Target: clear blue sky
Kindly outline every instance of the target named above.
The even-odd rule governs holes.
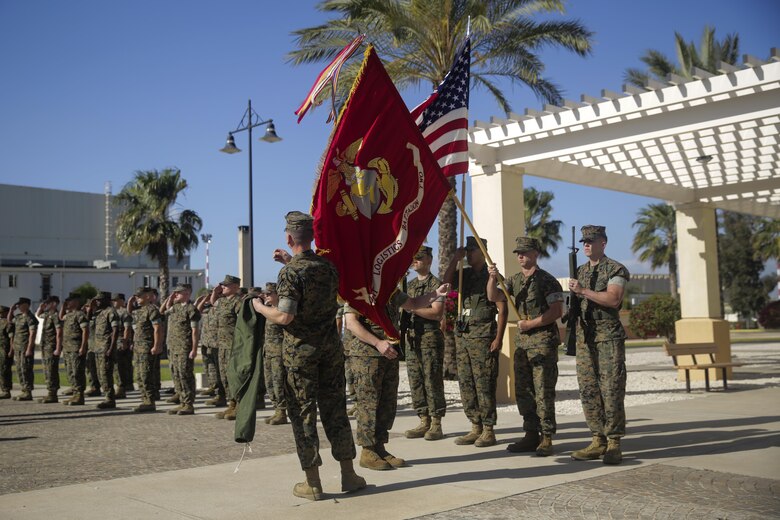
[[[212,233],[211,283],[237,271],[237,227],[248,221],[247,152],[230,156],[219,152],[228,131],[236,127],[250,97],[260,116],[274,119],[282,143],[254,143],[255,283],[275,280],[279,265],[270,260],[272,249],[283,246],[283,214],[292,209],[308,210],[315,171],[329,131],[322,108],[313,112],[298,126],[294,113],[322,66],[291,67],[284,58],[293,47],[292,31],[324,22],[313,1],[274,2],[241,0],[229,2],[204,1],[0,0],[0,183],[102,193],[105,181],[111,181],[116,194],[135,171],[178,166],[191,186],[181,204],[198,212],[204,220],[204,232]],[[593,55],[584,60],[553,49],[542,52],[548,75],[573,100],[583,93],[598,95],[601,89],[620,90],[625,68],[641,65],[637,58],[650,47],[672,56],[674,30],[698,42],[705,24],[715,25],[718,36],[739,32],[742,52],[766,58],[771,47],[780,45],[780,2],[773,0],[724,1],[658,0],[651,2],[569,1],[567,17],[577,18],[595,33]],[[554,217],[563,221],[566,229],[588,223],[607,224],[610,240],[607,253],[627,265],[632,272],[651,272],[631,254],[632,224],[639,208],[656,200],[527,177],[525,185],[555,192]],[[473,90],[470,119],[488,120],[491,115],[503,116],[486,91]],[[515,112],[541,106],[529,90],[517,87],[508,91]],[[563,246],[545,266],[556,276],[566,276],[565,250]],[[427,89],[401,93],[411,107],[428,95]],[[205,246],[191,252],[193,268],[205,266]],[[246,151],[246,132],[236,135],[236,144]]]

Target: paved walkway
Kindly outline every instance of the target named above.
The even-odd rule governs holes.
[[[560,417],[559,433],[555,438],[556,455],[548,458],[507,454],[505,445],[520,435],[519,419],[504,419],[497,429],[499,445],[483,449],[456,446],[451,440],[469,429],[463,412],[450,413],[443,421],[447,439],[435,442],[405,439],[397,435],[417,422],[408,409],[400,411],[389,450],[411,462],[408,468],[384,472],[359,471],[370,483],[367,489],[349,496],[339,492],[338,466],[329,455],[324,435],[322,479],[327,500],[314,503],[292,497],[290,488],[301,477],[288,426],[269,426],[260,421],[253,449],[234,473],[243,448],[231,441],[232,424],[216,420],[203,409],[193,417],[169,416],[163,413],[141,416],[127,412],[134,400],[123,401],[119,411],[105,412],[95,409],[0,401],[0,510],[4,519],[198,518],[367,518],[537,518],[780,518],[780,387],[700,393],[697,399],[629,407],[629,435],[624,442],[625,461],[621,466],[606,466],[599,462],[574,462],[568,455],[590,441],[581,415]],[[776,365],[743,367],[750,373],[778,371]],[[259,411],[258,417],[266,417],[271,411]]]

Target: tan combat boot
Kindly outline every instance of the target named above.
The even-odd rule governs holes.
[[[618,438],[616,439],[608,439],[607,446],[603,459],[603,463],[606,464],[616,465],[622,463],[622,454],[620,444],[620,439]]]
[[[554,453],[553,449],[552,440],[552,436],[548,434],[542,434],[540,443],[536,449],[536,455],[542,457],[550,456]]]
[[[0,391],[0,399],[9,399],[11,398],[11,394],[10,391],[4,390],[2,391]]]
[[[167,411],[166,413],[169,415],[175,415],[179,412],[178,411],[182,409],[182,405],[175,407],[168,410]]]
[[[29,401],[33,400],[32,393],[28,390],[22,390],[22,392],[16,396],[13,397],[13,400],[20,401]]]
[[[390,453],[386,450],[384,444],[380,443],[375,446],[376,453],[385,461],[394,468],[406,467],[406,462],[404,459],[396,457]]]
[[[322,488],[318,466],[304,469],[306,477],[305,481],[298,483],[294,486],[293,492],[294,496],[314,501],[322,499]]]
[[[114,399],[107,399],[95,405],[97,409],[115,409],[116,407],[116,403]]]
[[[373,470],[390,470],[392,467],[389,462],[385,461],[376,451],[374,446],[367,447],[363,447],[362,450],[359,463],[361,467]]]
[[[184,404],[180,406],[180,408],[176,411],[177,415],[194,415],[194,406],[191,404]]]
[[[268,425],[280,425],[287,424],[288,420],[286,412],[284,409],[277,409],[274,415],[269,418]]]
[[[422,438],[430,428],[431,423],[431,419],[428,415],[424,415],[420,416],[421,423],[418,426],[405,432],[405,437],[410,439],[417,438]]]
[[[172,397],[166,399],[165,401],[166,403],[177,404],[181,404],[181,402],[180,398],[178,394],[174,394]]]
[[[585,448],[580,450],[574,451],[571,456],[573,460],[594,460],[599,458],[604,455],[607,447],[607,442],[605,437],[600,435],[594,435],[591,444]]]
[[[350,492],[365,488],[367,484],[364,478],[355,473],[352,459],[349,459],[340,461],[341,471],[341,478],[342,492]]]
[[[101,390],[95,387],[91,387],[83,394],[89,397],[93,397],[100,396],[101,394]]]
[[[474,447],[487,447],[496,445],[496,440],[493,427],[492,425],[483,425],[483,431],[479,438],[474,442]]]
[[[78,392],[74,392],[73,397],[72,395],[71,399],[67,400],[65,404],[69,406],[85,405],[84,404],[84,396],[82,393]]]
[[[72,396],[74,392],[74,390],[72,387],[65,390],[62,393],[63,396]]]
[[[236,401],[230,400],[228,403],[228,408],[221,412],[215,413],[215,418],[220,419],[235,420],[236,416]]]
[[[145,401],[140,404],[137,407],[133,408],[133,412],[137,413],[156,412],[156,407],[154,403],[149,401]]]
[[[127,397],[126,393],[126,389],[121,385],[117,385],[115,391],[115,399],[124,399]]]
[[[212,397],[216,395],[216,391],[214,387],[208,387],[210,388],[205,388],[198,391],[196,395],[203,396],[207,396]]]
[[[437,417],[432,417],[430,429],[424,434],[424,439],[430,441],[440,440],[444,438],[444,435],[441,426],[441,418]]]
[[[58,397],[56,391],[50,391],[46,397],[40,398],[38,400],[39,403],[46,403],[44,404],[53,403],[57,403],[58,401]]]
[[[507,446],[507,451],[514,453],[534,452],[539,444],[540,440],[539,433],[535,431],[526,431],[524,438]]]
[[[213,406],[217,407],[226,406],[227,404],[226,398],[223,396],[217,396],[213,398],[205,401],[205,404],[209,406]]]
[[[471,431],[467,434],[461,437],[457,437],[454,442],[457,445],[469,445],[474,444],[477,439],[479,438],[483,431],[482,423],[472,423],[472,427]]]

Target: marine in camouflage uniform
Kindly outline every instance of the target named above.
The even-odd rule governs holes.
[[[580,298],[580,321],[577,333],[576,367],[581,399],[586,421],[593,436],[592,442],[587,448],[573,452],[572,457],[577,460],[587,460],[596,459],[603,455],[605,464],[618,464],[623,460],[619,441],[625,434],[626,419],[624,405],[626,378],[625,353],[625,332],[619,317],[625,285],[630,281],[630,275],[626,267],[604,255],[607,239],[604,226],[587,225],[582,228],[583,249],[589,261],[578,268],[576,280],[570,280],[570,290]]]
[[[93,348],[100,387],[105,396],[105,400],[96,406],[100,409],[116,409],[114,385],[114,370],[116,347],[118,339],[119,319],[117,312],[111,305],[111,293],[102,291],[90,307],[95,316],[95,334]]]
[[[38,321],[30,310],[31,301],[27,298],[20,298],[18,302],[14,305],[9,313],[9,317],[12,324],[12,341],[14,352],[14,359],[17,369],[17,377],[21,387],[21,393],[12,399],[24,401],[32,400],[32,392],[34,384],[33,374],[34,360],[34,344]],[[20,312],[13,317],[13,312],[17,307]]]
[[[135,379],[139,386],[141,397],[141,404],[132,410],[137,413],[156,411],[154,396],[156,391],[153,373],[154,367],[154,359],[162,350],[161,316],[156,306],[152,304],[153,290],[147,287],[137,288],[135,295],[128,304],[128,310],[131,314],[133,341],[133,360],[135,371]],[[140,303],[140,307],[135,306]]]
[[[12,372],[13,350],[11,347],[11,336],[10,338],[11,325],[8,319],[9,308],[6,306],[0,306],[0,399],[7,399],[11,398],[12,382]]]
[[[198,310],[189,300],[192,290],[190,285],[179,285],[173,288],[172,295],[163,306],[163,311],[167,318],[167,344],[170,354],[170,362],[175,374],[174,383],[180,406],[169,410],[167,414],[190,415],[194,413],[195,388],[194,365],[194,360],[197,355],[197,335],[198,325],[201,318]]]
[[[237,403],[233,396],[229,387],[227,375],[229,361],[233,346],[236,324],[242,301],[240,294],[240,279],[234,276],[226,275],[224,280],[219,285],[212,294],[211,301],[213,308],[211,312],[215,313],[216,334],[216,345],[218,349],[218,364],[222,388],[223,394],[218,395],[218,405],[227,400],[228,409],[215,415],[216,418],[222,419],[235,420],[237,408]]]
[[[263,350],[264,370],[264,377],[270,398],[276,412],[265,419],[266,424],[278,425],[287,423],[287,402],[285,394],[285,384],[286,376],[282,356],[282,348],[284,333],[282,326],[266,319],[265,326]],[[265,304],[274,307],[278,304],[277,284],[268,282],[263,292]]]
[[[53,296],[41,304],[35,315],[41,320],[42,333],[41,338],[42,363],[47,389],[47,396],[38,399],[38,403],[58,403],[57,393],[60,387],[59,368],[60,352],[61,346],[60,341],[61,324],[58,313],[59,297]]]
[[[85,372],[86,354],[88,345],[89,321],[86,314],[82,311],[78,295],[71,293],[64,303],[63,310],[60,315],[62,322],[62,356],[65,361],[69,381],[73,392],[71,398],[63,402],[67,405],[84,405],[84,392],[86,383]]]
[[[352,491],[365,487],[365,480],[355,474],[352,462],[356,454],[351,428],[346,412],[344,354],[335,320],[337,309],[338,272],[332,263],[310,249],[313,238],[312,216],[296,211],[286,214],[286,239],[295,256],[280,250],[274,251],[274,258],[287,264],[279,271],[277,287],[279,303],[277,308],[266,306],[258,300],[254,300],[254,309],[268,319],[284,326],[282,354],[287,377],[285,392],[300,464],[306,475],[306,480],[295,485],[293,492],[295,496],[315,500],[322,498],[322,487],[319,475],[321,461],[317,428],[317,414],[319,410],[325,432],[330,442],[332,455],[341,465],[342,491]]]
[[[445,274],[445,281],[452,283],[461,292],[462,310],[457,324],[456,339],[456,352],[460,392],[465,414],[472,424],[471,432],[456,439],[456,444],[463,445],[473,444],[478,447],[492,446],[496,443],[494,429],[497,420],[496,403],[496,388],[498,373],[498,358],[502,342],[507,313],[505,305],[493,303],[487,297],[488,268],[484,257],[474,237],[467,237],[465,247],[457,249]],[[465,257],[470,267],[463,269],[462,287],[458,287],[457,264]],[[500,319],[497,325],[496,316]]]
[[[556,433],[555,406],[555,388],[558,376],[558,350],[560,342],[557,320],[562,315],[563,295],[561,285],[552,275],[538,267],[537,262],[541,248],[539,240],[529,237],[517,237],[515,251],[521,271],[506,280],[505,284],[507,291],[514,301],[515,309],[519,312],[513,361],[516,403],[522,419],[525,438],[508,446],[509,452],[535,452],[540,456],[553,455],[552,435]],[[506,297],[497,285],[499,273],[493,264],[489,267],[490,277],[488,296],[491,301],[506,302]]]
[[[130,341],[125,339],[125,330],[132,327],[132,319],[126,307],[126,299],[124,293],[112,293],[111,299],[118,316],[118,327],[115,372],[116,389],[115,394],[116,399],[126,398],[126,392],[134,390],[133,377],[132,351],[130,348]]]
[[[89,320],[89,330],[88,349],[86,357],[86,363],[85,370],[87,385],[85,392],[85,396],[100,396],[100,383],[97,369],[97,365],[95,353],[96,325],[96,315],[91,313],[89,309],[89,303],[82,308],[87,315]]]
[[[443,297],[427,308],[412,314],[408,330],[405,356],[413,406],[421,421],[418,426],[405,432],[406,438],[419,438],[423,437],[427,440],[441,440],[444,436],[441,426],[441,419],[446,415],[446,402],[444,394],[443,374],[444,356],[444,337],[440,327],[440,322],[444,309]],[[436,290],[442,283],[430,273],[432,249],[423,245],[415,255],[412,266],[418,272],[417,277],[407,283],[407,292],[410,297],[417,297]]]
[[[196,306],[201,313],[201,328],[199,338],[199,345],[201,348],[201,354],[203,362],[203,372],[205,376],[205,382],[209,385],[198,393],[201,395],[213,396],[217,395],[217,388],[221,386],[221,381],[219,377],[217,351],[214,347],[216,341],[215,336],[216,326],[214,322],[217,314],[213,312],[213,307],[209,300],[210,294],[200,297]]]

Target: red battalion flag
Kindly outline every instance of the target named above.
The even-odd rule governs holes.
[[[437,89],[422,103],[412,111],[412,115],[430,148],[444,175],[448,177],[468,172],[468,117],[470,70],[470,39],[467,39],[460,50],[453,66]]]
[[[448,183],[375,51],[369,46],[351,92],[338,118],[313,197],[314,236],[319,254],[334,262],[340,274],[339,294],[368,319],[382,327],[390,338],[399,337],[384,308],[423,242],[450,190]]]

